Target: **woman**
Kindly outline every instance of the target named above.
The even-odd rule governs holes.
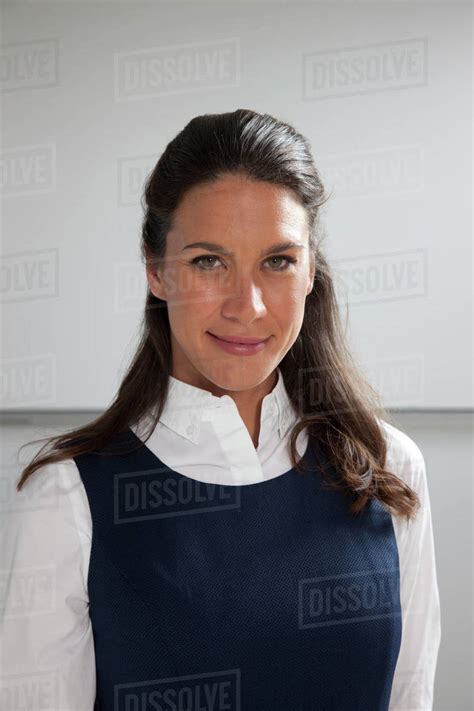
[[[42,561],[53,566],[54,609],[35,616],[9,616],[8,594],[3,629],[17,672],[51,673],[57,709],[80,710],[208,709],[372,711],[431,708],[440,632],[440,615],[429,498],[424,460],[415,442],[390,423],[374,392],[354,367],[343,337],[331,272],[322,249],[318,215],[326,196],[306,138],[288,124],[249,110],[194,117],[168,145],[146,183],[142,249],[149,288],[141,344],[110,408],[92,423],[51,439],[24,470],[16,488],[23,490],[36,469],[56,483],[58,504],[46,514],[26,511],[11,524],[4,569],[10,567],[10,590],[14,589],[15,571]]]

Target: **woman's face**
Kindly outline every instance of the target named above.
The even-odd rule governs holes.
[[[153,294],[167,302],[172,344],[172,376],[212,392],[251,390],[269,378],[297,338],[303,320],[306,296],[312,291],[314,272],[309,251],[307,213],[291,190],[264,182],[228,175],[210,184],[196,186],[188,191],[174,214],[172,229],[168,232],[165,258],[157,269],[147,268],[148,283]],[[265,339],[263,347],[253,353],[236,353],[225,350],[214,336]],[[294,246],[274,247],[290,241]],[[215,243],[199,247],[198,242]]]

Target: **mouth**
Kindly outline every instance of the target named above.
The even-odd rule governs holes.
[[[213,337],[225,342],[243,345],[255,345],[267,341],[270,337],[262,339],[256,338],[248,338],[237,336],[219,336],[211,332],[207,332]]]

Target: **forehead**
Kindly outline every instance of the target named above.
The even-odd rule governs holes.
[[[225,176],[211,183],[198,185],[187,191],[175,212],[173,219],[173,227],[169,235],[180,240],[191,235],[217,233],[223,238],[227,236],[247,234],[276,235],[294,238],[302,237],[307,232],[307,212],[293,191],[285,187],[261,181],[252,180],[239,176]]]

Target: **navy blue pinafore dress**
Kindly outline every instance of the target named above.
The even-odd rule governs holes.
[[[115,454],[97,452],[74,457],[92,510],[92,539],[88,586],[96,662],[96,711],[387,711],[401,640],[400,580],[398,551],[391,515],[376,499],[358,516],[348,513],[352,498],[325,486],[320,468],[322,453],[311,439],[304,457],[307,471],[292,470],[271,479],[248,485],[214,485],[197,481],[168,468],[144,445],[128,455],[122,451],[141,443],[131,428],[110,441]]]

